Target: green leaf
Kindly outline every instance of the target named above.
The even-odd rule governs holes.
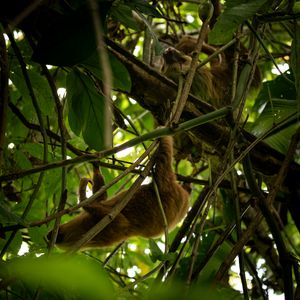
[[[38,227],[28,228],[28,233],[30,237],[30,240],[33,244],[36,249],[38,247],[41,248],[45,246],[45,237],[49,230],[46,225],[42,225],[44,226]]]
[[[32,143],[27,143],[23,145],[21,145],[23,151],[25,152],[26,151],[29,155],[42,160],[43,158],[43,150],[44,146],[42,144]]]
[[[14,237],[8,248],[7,254],[8,253],[14,254],[16,255],[19,251],[21,247],[22,241],[22,235],[20,231],[18,231]],[[11,234],[9,231],[7,234],[6,232],[6,238],[4,239],[1,238],[0,241],[0,247],[2,250],[5,244],[6,246],[7,241],[8,241]],[[1,267],[0,269],[0,274],[1,272]]]
[[[162,300],[180,300],[184,299],[193,300],[205,299],[214,300],[240,300],[244,299],[243,295],[238,291],[234,290],[230,287],[228,285],[224,287],[216,282],[215,278],[211,278],[210,280],[204,283],[195,282],[195,283],[190,285],[188,288],[184,281],[171,281],[166,284],[160,284],[154,283],[144,294],[143,300],[151,300],[155,299]]]
[[[129,5],[133,9],[137,10],[142,13],[146,15],[153,16],[153,17],[162,18],[162,16],[156,8],[145,1],[143,0],[132,0],[130,1],[125,1],[127,5]]]
[[[226,7],[223,13],[219,18],[213,29],[209,34],[209,43],[212,44],[219,45],[224,44],[228,42],[232,39],[234,33],[239,25],[243,23],[247,19],[251,18],[254,14],[260,10],[261,8],[268,0],[254,0],[248,1],[242,0],[244,1],[226,1]]]
[[[164,50],[163,46],[161,44],[158,39],[156,34],[155,33],[152,29],[151,23],[150,25],[148,21],[140,12],[137,12],[139,16],[144,23],[147,27],[152,38],[154,43],[155,55],[157,55],[157,56],[162,54]]]
[[[118,5],[116,5],[112,6],[111,11],[111,16],[121,23],[126,27],[132,28],[133,29],[137,31],[140,30],[139,24],[137,22],[133,17],[132,12],[132,8],[122,3],[118,3]]]
[[[12,212],[9,206],[7,206],[3,200],[3,199],[0,195],[0,213],[1,223],[12,224],[24,224],[23,220],[16,214]]]
[[[45,256],[47,255],[38,258],[34,257],[23,257],[12,260],[8,263],[6,273],[4,267],[0,273],[1,277],[12,278],[23,281],[32,291],[39,287],[42,295],[46,292],[53,296],[56,295],[60,299],[91,299],[106,300],[115,299],[115,297],[111,283],[108,279],[100,264],[94,262],[81,256],[71,256],[59,255]]]
[[[150,257],[153,262],[157,261],[159,258],[160,257],[164,254],[153,239],[149,239],[149,246],[151,253]]]
[[[152,16],[155,17],[162,18],[161,14],[157,11],[155,7],[142,0],[136,0],[132,1],[128,1],[120,2],[116,1],[117,4],[113,5],[110,12],[113,17],[119,21],[124,25],[137,31],[141,29],[139,24],[133,16],[133,10],[135,10],[139,15],[142,13],[146,15]]]
[[[282,120],[286,117],[296,112],[297,110],[297,102],[292,100],[280,99],[272,99],[272,101],[266,105],[263,111],[254,123],[248,125],[250,130],[254,135],[258,136],[270,129],[276,124]],[[294,133],[297,125],[298,120],[296,119],[294,124],[290,124],[290,126],[269,137],[264,140],[274,148],[283,153],[286,153],[291,137]]]
[[[195,266],[194,268],[198,267],[204,260],[205,259],[208,252],[211,247],[214,240],[216,236],[216,232],[215,230],[211,230],[207,232],[203,231],[205,232],[201,235],[201,241],[198,254],[197,255],[195,262],[194,261]],[[176,277],[180,280],[184,280],[188,275],[190,270],[191,262],[194,258],[191,256],[190,256],[182,258],[179,264],[180,264]],[[203,271],[202,270],[201,275],[202,280],[207,280],[211,277],[211,272],[215,272],[216,270],[217,261],[215,256],[211,256],[213,257],[210,257],[210,261],[206,263],[208,263],[213,264],[213,268],[209,269],[214,271],[207,271],[210,272],[203,277],[203,275],[202,277]],[[194,238],[190,241],[191,245],[195,243],[195,238]]]
[[[220,192],[223,205],[223,215],[222,217],[225,224],[229,224],[233,220],[235,219],[235,211],[232,193],[231,191],[228,191],[224,189],[220,189]]]
[[[49,85],[44,76],[40,74],[36,67],[33,67],[27,70],[27,74],[29,75],[30,81],[33,88],[34,94],[44,115],[53,115],[55,112],[52,95]],[[25,99],[29,99],[30,107],[32,107],[31,100],[28,88],[23,76],[19,63],[14,59],[11,69],[10,78],[17,89],[22,96],[23,100]],[[35,117],[35,111],[33,115]]]
[[[297,95],[294,83],[294,77],[291,71],[289,70],[283,74],[278,76],[273,80],[264,82],[261,90],[255,101],[252,111],[259,111],[264,108],[260,115],[252,124],[248,124],[247,126],[254,135],[258,136],[270,129],[284,118],[293,113],[299,110],[299,103],[295,100]],[[290,126],[270,136],[265,140],[268,144],[282,153],[286,153],[291,137],[294,133],[297,120],[296,119],[294,124],[289,124]]]
[[[273,99],[273,98],[295,100],[296,98],[296,91],[294,83],[294,78],[291,72],[287,71],[282,75],[277,76],[274,80],[264,82],[262,88],[259,93],[256,99],[255,98],[255,103],[252,109],[254,111],[258,111],[264,105]]]
[[[110,65],[113,76],[113,88],[116,89],[128,92],[130,92],[131,88],[131,80],[130,75],[126,68],[115,56],[108,52]],[[103,81],[103,75],[102,68],[99,62],[99,54],[101,55],[102,54],[98,52],[94,52],[91,56],[84,61],[83,61],[81,65],[86,68],[91,72],[92,72],[94,76]]]
[[[159,261],[167,261],[171,263],[174,263],[176,259],[178,254],[174,252],[170,252],[172,253],[167,253],[160,256],[158,258]]]
[[[32,165],[30,161],[26,155],[21,151],[20,150],[16,150],[14,154],[14,158],[16,162],[16,166],[20,168],[21,169],[29,169],[33,166]]]
[[[294,2],[293,11],[295,14],[297,13],[300,13],[300,2],[296,2],[295,4]]]
[[[174,252],[170,253],[163,253],[156,243],[153,239],[149,239],[149,247],[151,252],[150,257],[152,261],[152,262],[161,261],[165,261],[174,262],[178,254]]]
[[[299,126],[298,124],[294,124],[290,126],[286,128],[285,128],[278,133],[270,136],[271,137],[266,138],[265,141],[267,143],[272,147],[278,151],[284,154],[286,154],[292,137],[295,132]]]
[[[68,110],[69,108],[68,117],[70,126],[74,133],[79,136],[82,132],[83,139],[89,147],[98,151],[103,149],[108,145],[105,145],[105,126],[110,124],[105,124],[105,115],[104,117],[105,110],[105,100],[103,96],[97,92],[93,82],[88,76],[76,69],[75,69],[67,75],[67,92]]]

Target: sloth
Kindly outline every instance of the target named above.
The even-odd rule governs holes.
[[[233,70],[235,46],[233,45],[220,54],[215,58],[210,61],[210,67],[202,66],[197,67],[191,87],[191,93],[200,99],[212,105],[217,109],[231,104]],[[172,47],[167,47],[163,54],[163,64],[161,70],[163,74],[178,83],[180,75],[184,77],[190,69],[192,60],[191,56],[196,46],[196,39],[188,35],[181,38],[179,42]],[[206,152],[210,157],[213,154],[208,146],[203,144],[198,138],[193,136],[193,131],[189,132],[182,132],[174,136],[174,158],[177,164],[182,159],[187,159],[194,163],[206,157]],[[245,64],[249,63],[247,49],[241,44],[240,49],[238,67],[238,77]],[[261,75],[258,67],[256,65],[253,78],[251,85],[251,90],[257,89],[261,83]],[[208,55],[212,54],[218,49],[203,42],[202,52]],[[227,120],[218,121],[221,126],[228,126]]]
[[[125,208],[117,215],[115,219],[93,238],[82,247],[82,249],[93,248],[99,248],[114,245],[134,236],[139,236],[147,238],[153,237],[157,237],[163,234],[165,226],[162,211],[161,211],[153,183],[149,183],[140,187],[133,196]],[[177,223],[181,221],[188,210],[190,189],[188,186],[182,186],[176,181],[176,177],[172,169],[173,147],[171,137],[163,137],[155,154],[155,165],[153,177],[157,185],[164,212],[169,230],[175,227]],[[110,213],[114,206],[123,198],[127,191],[124,191],[107,200],[107,194],[102,195],[89,205],[85,206],[80,214],[65,224],[60,225],[56,242],[57,246],[63,249],[71,249],[74,244],[83,237],[85,233],[95,225],[105,216]],[[98,168],[94,167],[93,184],[93,193],[97,192],[104,184],[103,178]],[[82,177],[79,187],[79,200],[82,201],[86,199],[86,186],[91,180]],[[52,232],[48,232],[48,240],[51,236]]]
[[[191,93],[203,100],[211,104],[217,109],[230,104],[231,100],[231,95],[234,58],[234,45],[227,49],[216,58],[212,59],[210,62],[210,67],[203,66],[197,68],[191,88]],[[161,71],[168,77],[176,82],[178,82],[179,75],[186,75],[189,70],[192,59],[191,56],[196,46],[196,40],[190,36],[185,36],[173,47],[169,47],[164,51],[163,56],[164,63]],[[244,65],[249,63],[247,49],[242,45],[240,45],[239,61],[238,66],[238,74],[240,73]],[[256,65],[251,87],[253,89],[259,88],[261,81],[261,75],[258,67]],[[209,55],[217,49],[205,43],[203,43],[202,52]]]

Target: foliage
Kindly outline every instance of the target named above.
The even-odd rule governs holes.
[[[4,0],[0,5],[0,167],[0,246],[1,252],[0,279],[0,298],[7,299],[177,299],[185,297],[189,299],[241,299],[266,299],[275,292],[290,300],[299,281],[300,210],[299,187],[300,161],[299,142],[299,1],[258,0],[244,1],[211,1],[215,8],[205,40],[209,50],[200,54],[201,60],[208,60],[212,69],[216,58],[209,56],[225,45],[225,53],[236,40],[242,42],[238,69],[233,60],[228,62],[231,76],[224,78],[228,87],[237,93],[233,102],[234,112],[221,120],[225,113],[232,110],[231,102],[217,108],[213,101],[208,106],[199,95],[190,96],[179,121],[185,126],[171,125],[173,132],[181,128],[191,133],[187,138],[184,134],[175,136],[175,169],[182,183],[192,183],[191,208],[185,220],[166,236],[149,241],[140,237],[132,238],[118,247],[88,250],[75,255],[64,253],[45,240],[47,232],[78,215],[77,193],[80,178],[93,176],[90,161],[98,161],[107,184],[126,170],[164,130],[155,130],[156,123],[171,117],[170,109],[181,88],[161,75],[162,54],[164,49],[177,43],[182,35],[197,37],[201,29],[205,28],[205,14],[198,12],[199,4],[207,1],[80,0],[68,2],[59,0],[45,1],[37,7],[35,1]],[[108,189],[109,196],[131,186],[147,161]],[[260,69],[263,82],[257,91],[248,92],[256,62]],[[116,145],[126,143],[121,152]],[[243,288],[235,291],[241,281]],[[231,55],[238,55],[234,48]],[[238,118],[239,109],[243,119]]]

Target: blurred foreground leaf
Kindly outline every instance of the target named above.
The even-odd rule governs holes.
[[[4,272],[3,267],[0,273],[1,277],[5,279],[5,275],[18,281],[21,280],[33,291],[39,288],[42,294],[53,295],[62,299],[105,299],[109,300],[114,299],[112,286],[101,266],[88,259],[81,256],[69,256],[61,255],[47,256],[45,255],[41,257],[21,257],[13,260],[6,265],[7,274],[3,274]]]

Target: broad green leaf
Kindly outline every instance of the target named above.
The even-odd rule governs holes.
[[[25,140],[28,135],[29,129],[26,127],[24,125],[14,113],[10,110],[7,113],[7,132],[9,133],[7,137],[7,140],[9,144],[11,143],[15,145],[18,145],[21,141]],[[6,151],[11,152],[11,150],[6,147]],[[6,164],[9,161],[5,161]]]
[[[116,89],[129,92],[131,89],[131,79],[129,74],[126,68],[115,56],[108,52],[110,65],[113,77],[113,88]],[[103,75],[102,68],[99,62],[99,54],[101,55],[102,54],[98,52],[94,52],[90,57],[83,61],[81,65],[86,68],[94,74],[98,79],[103,80]]]
[[[162,54],[164,50],[163,46],[162,46],[157,37],[157,36],[153,30],[147,19],[146,19],[142,13],[138,12],[137,12],[139,16],[144,23],[146,25],[153,40],[154,45],[155,55],[157,55],[157,56]]]
[[[167,261],[171,263],[174,263],[178,255],[178,253],[166,253],[168,254],[163,254],[163,255],[159,257],[159,261]]]
[[[10,224],[17,223],[22,224],[24,223],[20,217],[20,216],[11,211],[10,207],[8,205],[7,206],[3,200],[2,193],[0,196],[0,215],[1,223]]]
[[[27,69],[27,73],[29,77],[31,85],[33,89],[34,95],[36,98],[40,108],[44,115],[53,115],[55,112],[54,106],[54,102],[50,88],[48,83],[45,77],[41,75],[35,67]],[[28,87],[24,79],[24,77],[19,64],[15,60],[11,67],[10,78],[22,97],[24,101],[30,101],[30,106],[32,102]],[[30,113],[34,116],[37,114],[32,106],[32,113]]]
[[[270,129],[281,121],[285,118],[297,111],[297,103],[295,100],[277,99],[272,99],[272,101],[266,105],[263,111],[254,123],[248,125],[248,127],[254,135],[258,136]],[[288,127],[273,135],[264,140],[274,148],[283,153],[286,153],[291,137],[294,133],[297,125],[298,120],[296,118],[295,122]]]
[[[131,7],[122,3],[118,3],[118,5],[113,5],[110,12],[111,16],[121,23],[126,27],[131,28],[137,31],[140,30],[139,24],[136,21],[133,16]]]
[[[135,0],[133,1],[116,2],[112,7],[110,13],[113,17],[119,21],[127,27],[131,28],[135,30],[141,30],[140,26],[136,20],[133,16],[133,10],[134,10],[139,14],[143,14],[155,17],[162,18],[161,14],[157,11],[155,7],[142,0]]]
[[[293,11],[295,13],[300,13],[300,2],[296,2],[295,4],[294,2]]]
[[[223,214],[222,218],[223,220],[223,224],[228,224],[234,220],[235,220],[235,210],[233,200],[234,202],[234,198],[231,190],[221,189],[220,188],[220,193],[222,201],[223,207]]]
[[[43,158],[43,148],[44,148],[42,144],[32,143],[26,143],[21,146],[23,151],[25,152],[26,151],[29,155],[39,159],[42,160]]]
[[[162,16],[156,8],[145,1],[143,0],[132,0],[128,1],[125,1],[127,5],[128,5],[134,9],[135,9],[146,15],[153,16],[153,17],[162,18]]]
[[[45,237],[49,230],[46,225],[44,225],[40,227],[33,227],[28,229],[28,233],[30,237],[30,241],[31,241],[35,248],[40,248],[45,246]]]
[[[253,107],[253,111],[258,111],[264,108],[260,115],[252,124],[248,124],[247,126],[254,135],[258,136],[270,129],[284,118],[299,110],[299,104],[295,101],[296,97],[296,91],[294,83],[294,77],[291,71],[287,71],[282,75],[277,76],[274,80],[264,82],[261,90],[255,101],[255,105]],[[294,123],[277,133],[270,136],[265,140],[268,144],[282,153],[286,153],[291,137],[293,134],[297,125]]]
[[[14,154],[14,158],[16,163],[16,166],[20,168],[21,169],[29,169],[33,166],[32,165],[30,161],[27,156],[22,152],[24,151],[16,150]]]
[[[23,257],[17,258],[7,263],[7,270],[3,268],[0,272],[0,277],[12,278],[22,281],[27,284],[29,289],[33,291],[39,287],[41,290],[41,296],[45,293],[50,298],[51,295],[59,296],[60,299],[91,299],[106,300],[115,299],[115,297],[111,283],[108,279],[100,264],[95,264],[95,261],[79,256],[73,256],[57,255],[47,256],[45,255],[41,257]]]
[[[48,170],[45,177],[43,181],[44,189],[46,193],[50,193],[54,194],[54,192],[56,192],[60,191],[61,177],[60,179],[61,171],[60,169],[51,169],[53,170]]]
[[[201,241],[198,254],[195,262],[195,268],[201,264],[206,256],[207,253],[211,247],[216,235],[215,231],[213,230],[205,233],[205,230],[201,237]],[[180,268],[177,277],[179,279],[183,279],[187,277],[185,276],[188,276],[191,260],[193,259],[191,256],[183,258],[180,262]],[[192,239],[189,243],[194,243],[196,239]],[[212,259],[214,258],[213,256]],[[214,264],[216,263],[215,261]]]
[[[17,255],[18,251],[19,252],[22,242],[22,235],[20,231],[18,231],[14,237],[8,248],[8,251],[6,252]],[[11,232],[7,232],[5,238],[5,239],[0,238],[0,249],[3,249],[12,233]],[[0,275],[1,273],[1,267],[0,269]]]
[[[159,258],[160,257],[164,254],[153,239],[149,239],[149,246],[151,253],[150,257],[153,262],[157,261]]]
[[[250,18],[262,8],[268,0],[254,0],[248,1],[242,0],[244,1],[226,1],[226,7],[223,13],[219,18],[213,29],[209,34],[209,43],[212,44],[219,45],[224,44],[232,39],[234,33],[239,25],[243,23],[246,20]]]
[[[105,124],[104,108],[105,104],[103,95],[98,93],[92,80],[88,76],[76,69],[75,69],[67,75],[67,92],[68,110],[69,108],[68,117],[70,126],[74,133],[79,136],[81,133],[85,141],[89,147],[98,151],[103,149],[107,146],[104,145],[105,137],[104,138],[105,130],[105,126],[109,126],[109,124]]]
[[[287,152],[291,139],[294,134],[299,126],[299,124],[294,124],[284,129],[278,133],[270,136],[271,137],[266,138],[265,141],[267,143],[272,147],[278,151],[284,154]]]
[[[38,159],[42,161],[43,159],[44,145],[41,143],[28,143],[24,144],[21,144],[19,148],[21,150],[28,155],[28,153],[30,157]],[[48,147],[48,161],[51,161],[57,159],[57,160],[61,159],[61,149],[58,147]]]
[[[218,284],[214,278],[211,278],[208,282],[202,283],[196,282],[188,286],[188,289],[184,281],[176,281],[172,280],[166,284],[157,284],[155,281],[151,286],[151,288],[144,292],[143,300],[151,300],[155,299],[162,300],[180,300],[184,299],[193,300],[205,299],[214,300],[240,300],[244,299],[243,295],[238,291],[234,290],[227,286],[225,287]]]
[[[295,86],[293,83],[294,77],[289,70],[282,75],[277,76],[274,80],[264,82],[262,88],[259,93],[256,99],[253,107],[253,111],[259,111],[262,106],[271,101],[273,98],[295,100],[296,98],[296,93]]]

